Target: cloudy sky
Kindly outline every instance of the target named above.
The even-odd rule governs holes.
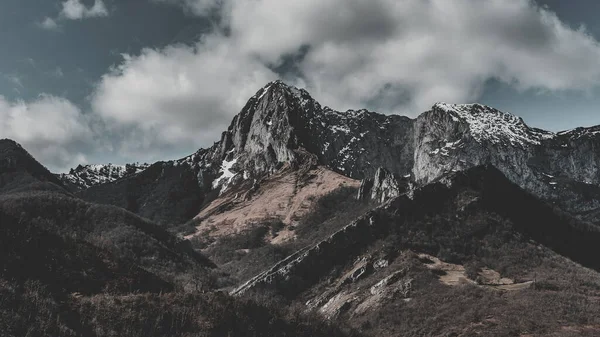
[[[481,102],[523,117],[530,125],[557,131],[575,127],[600,124],[600,23],[594,15],[600,11],[600,2],[593,0],[314,0],[290,1],[270,0],[4,0],[0,1],[0,138],[14,138],[52,170],[60,172],[81,163],[120,163],[178,158],[213,143],[250,96],[272,79],[280,79],[305,88],[323,104],[339,110],[364,107],[381,112],[415,116],[439,101],[456,103]]]

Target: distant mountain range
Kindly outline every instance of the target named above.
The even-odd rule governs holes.
[[[59,179],[66,185],[75,189],[82,189],[101,184],[113,182],[126,176],[132,175],[140,172],[147,168],[150,164],[145,164],[133,163],[135,164],[117,165],[110,164],[106,165],[80,165],[75,168],[70,170],[69,173],[58,175]]]

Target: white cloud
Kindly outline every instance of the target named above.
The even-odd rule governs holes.
[[[52,72],[51,70],[50,75],[57,78],[62,78],[64,77],[64,73],[61,67],[56,67]]]
[[[79,0],[66,0],[61,3],[62,9],[56,18],[47,17],[42,21],[36,24],[43,29],[51,31],[59,31],[61,27],[59,22],[67,20],[80,20],[89,18],[108,17],[109,12],[103,0],[95,0],[93,5],[91,7],[87,7]]]
[[[49,30],[58,30],[59,26],[55,20],[49,17],[46,17],[43,21],[39,23],[39,26],[44,29]]]
[[[74,20],[80,20],[84,18],[103,17],[109,14],[103,0],[95,0],[93,6],[88,8],[83,3],[82,5],[81,0],[68,0],[62,3],[62,7],[61,16],[67,19]]]
[[[85,144],[90,144],[92,137],[92,132],[90,128],[90,123],[76,106],[65,99],[47,95],[42,95],[37,100],[30,102],[10,102],[0,95],[0,138],[10,138],[21,144],[36,158],[53,170],[63,171],[78,164],[87,162],[86,157],[81,151]]]
[[[178,45],[161,50],[146,49],[139,55],[126,55],[124,61],[103,77],[93,98],[93,110],[107,120],[112,130],[128,130],[119,150],[140,156],[167,147],[206,146],[219,139],[219,134],[252,94],[269,80],[282,77],[293,83],[305,84],[308,90],[323,103],[338,109],[369,107],[385,113],[403,113],[414,116],[427,109],[436,101],[468,102],[477,100],[487,80],[498,79],[517,88],[554,91],[569,90],[586,90],[598,85],[600,78],[600,46],[584,29],[573,30],[561,22],[555,14],[528,0],[371,0],[316,0],[294,1],[268,0],[152,0],[178,4],[199,16],[220,7],[223,31],[216,30],[191,47]],[[270,70],[283,64],[292,55],[299,56],[293,71],[274,73]]]
[[[236,39],[243,53],[273,63],[281,62],[283,56],[296,52],[304,45],[311,47],[298,67],[310,89],[327,104],[344,109],[370,104],[385,112],[402,112],[414,115],[426,109],[437,101],[463,102],[476,100],[487,80],[495,78],[522,89],[561,90],[584,90],[598,85],[600,78],[600,48],[597,42],[582,29],[573,30],[561,22],[555,14],[527,0],[430,0],[377,0],[366,2],[358,0],[313,0],[289,2],[273,0],[233,1],[229,18],[232,39]]]
[[[5,79],[12,83],[14,85],[19,88],[24,88],[23,82],[20,76],[13,74],[10,75],[6,74],[8,75],[3,75]]]
[[[120,150],[132,156],[148,155],[151,151],[163,151],[165,147],[195,144],[195,147],[210,144],[220,138],[220,133],[226,129],[233,116],[254,92],[267,82],[278,78],[275,74],[257,60],[240,55],[236,45],[217,35],[208,37],[193,47],[176,46],[160,50],[147,49],[137,56],[124,55],[124,62],[102,78],[92,101],[93,110],[105,119],[110,128],[115,129],[128,130]]]

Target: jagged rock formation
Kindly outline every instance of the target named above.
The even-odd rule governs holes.
[[[367,213],[313,247],[308,247],[298,251],[281,261],[271,268],[261,273],[243,284],[232,292],[233,295],[240,295],[252,288],[265,286],[277,288],[285,292],[290,296],[297,295],[298,287],[315,282],[328,270],[339,264],[343,264],[352,256],[347,253],[360,251],[361,248],[387,233],[385,225],[386,221],[378,218],[384,213],[377,210],[387,210],[390,205],[386,204],[373,211]],[[293,276],[302,275],[302,281],[298,284],[294,284]]]
[[[221,139],[210,148],[202,149],[191,155],[174,161],[156,163],[141,173],[118,180],[111,184],[100,184],[79,193],[86,200],[120,206],[163,223],[179,223],[191,218],[205,205],[232,187],[241,183],[258,181],[282,168],[286,162],[292,167],[324,165],[337,172],[355,179],[373,175],[378,166],[385,166],[396,171],[407,171],[412,165],[412,154],[410,145],[412,122],[409,118],[401,116],[387,116],[363,110],[343,113],[324,108],[305,91],[288,86],[280,81],[274,81],[258,91],[233,120],[227,131],[223,132]],[[173,199],[173,194],[184,200],[185,208]],[[166,182],[178,184],[174,194]],[[171,204],[176,204],[182,212],[175,212]]]
[[[592,169],[599,160],[598,146],[600,138],[595,128],[583,128],[557,134],[529,127],[518,117],[478,104],[454,105],[439,103],[416,119],[415,134],[415,162],[412,172],[417,183],[425,184],[435,180],[449,173],[484,164],[491,164],[498,168],[512,181],[540,198],[550,201],[571,212],[593,221],[600,205],[592,195],[599,196],[600,171]]]
[[[376,171],[374,179],[367,178],[362,180],[357,197],[358,200],[372,200],[381,203],[405,193],[410,193],[413,186],[410,180],[410,174],[403,177],[399,177],[396,175],[383,168],[380,168]]]
[[[509,179],[533,194],[587,219],[597,221],[600,211],[600,171],[596,169],[600,162],[600,127],[577,129],[557,134],[529,127],[518,117],[478,104],[457,105],[438,103],[415,119],[394,115],[388,116],[364,110],[340,112],[321,106],[304,90],[288,86],[279,80],[263,87],[251,98],[214,145],[179,160],[161,163],[161,176],[170,181],[165,175],[176,174],[194,178],[196,186],[184,198],[195,200],[197,206],[185,208],[188,215],[199,212],[200,208],[221,194],[244,182],[252,184],[277,171],[286,163],[293,167],[310,163],[323,166],[354,179],[371,179],[380,167],[399,177],[409,177],[416,185],[423,185],[441,178],[447,174],[483,164],[492,164],[502,171]],[[165,201],[166,195],[145,196],[132,195],[125,197],[142,208],[156,209],[162,205],[148,199]],[[154,194],[161,193],[156,187],[146,186],[138,179],[130,179],[126,177],[121,184],[127,192],[142,189]],[[93,193],[84,193],[85,197],[98,202],[114,202],[94,197]],[[393,185],[391,179],[383,184]],[[375,195],[376,199],[382,200],[382,195]],[[121,200],[117,205],[127,207]]]
[[[118,165],[109,164],[107,165],[80,165],[65,174],[59,174],[58,178],[62,181],[64,185],[74,189],[85,189],[97,185],[112,182],[127,176],[139,173],[147,168],[149,164],[132,163],[134,164]]]
[[[412,166],[412,153],[410,143],[412,136],[412,121],[406,117],[393,115],[387,116],[365,110],[341,112],[322,107],[304,90],[288,86],[280,81],[274,81],[258,91],[234,119],[227,131],[223,133],[221,140],[209,149],[201,149],[197,153],[176,162],[195,167],[201,177],[208,175],[214,176],[211,187],[225,190],[230,183],[248,179],[252,179],[275,172],[285,163],[301,163],[307,160],[313,160],[351,178],[358,179],[374,175],[378,166],[388,167],[393,171],[408,171]]]

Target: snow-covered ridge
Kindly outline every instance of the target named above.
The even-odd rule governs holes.
[[[574,129],[558,132],[557,135],[563,137],[567,137],[572,139],[576,139],[584,137],[593,137],[599,135],[600,135],[600,126],[596,126],[592,127],[586,128],[582,127],[579,127]]]
[[[93,165],[80,165],[66,174],[59,174],[59,179],[68,185],[83,189],[105,183],[109,183],[130,175],[136,174],[146,169],[150,165],[146,163],[142,164],[138,163],[133,164],[119,165],[107,164],[109,165],[101,165],[97,164]]]
[[[503,112],[481,104],[456,104],[438,103],[434,105],[433,109],[449,113],[452,118],[455,122],[463,121],[467,123],[474,139],[479,142],[485,141],[489,141],[496,144],[499,143],[508,142],[512,145],[518,145],[522,146],[531,145],[540,145],[542,140],[555,137],[554,133],[528,127],[522,119],[511,114]]]

